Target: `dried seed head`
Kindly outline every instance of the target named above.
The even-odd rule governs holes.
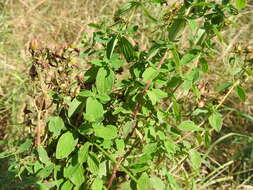
[[[39,46],[38,40],[37,39],[33,39],[30,43],[29,46],[29,50],[33,51],[33,52],[37,50],[38,50]]]
[[[33,64],[30,69],[29,72],[29,74],[31,77],[33,79],[38,76],[37,70],[35,65]]]

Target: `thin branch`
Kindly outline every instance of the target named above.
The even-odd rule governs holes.
[[[153,80],[149,80],[146,85],[141,94],[141,98],[137,103],[136,105],[132,116],[133,120],[132,130],[131,131],[126,138],[126,143],[132,137],[134,133],[137,128],[137,116],[140,111],[142,105],[142,101],[144,96],[147,92],[147,91],[151,85],[152,81]],[[128,151],[122,156],[117,158],[117,162],[114,166],[112,172],[112,174],[107,184],[106,188],[109,190],[114,180],[115,180],[117,171],[120,165],[127,157],[132,151],[135,146],[136,146],[136,142],[138,145],[138,140],[137,142],[135,141],[134,143]],[[166,51],[164,55],[161,59],[157,67],[159,70],[160,68],[164,62],[167,56],[167,52]]]

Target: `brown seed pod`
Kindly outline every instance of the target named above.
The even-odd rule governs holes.
[[[29,71],[29,75],[30,75],[32,79],[36,79],[34,78],[38,76],[37,70],[35,65],[33,64],[30,69]]]

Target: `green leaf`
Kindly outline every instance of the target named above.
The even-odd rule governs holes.
[[[91,190],[103,190],[103,180],[99,178],[96,178],[93,182],[91,188]]]
[[[242,101],[245,101],[246,99],[246,95],[245,91],[241,86],[237,85],[236,88],[236,90],[237,94]]]
[[[0,159],[2,159],[10,156],[14,154],[11,152],[1,152],[0,155]]]
[[[197,55],[192,53],[187,53],[189,54],[186,54],[182,57],[180,61],[180,65],[184,65],[189,63],[194,59],[198,56]]]
[[[178,126],[178,128],[183,131],[193,131],[200,130],[202,129],[198,127],[193,121],[188,120],[183,122]]]
[[[142,174],[138,180],[137,187],[138,190],[149,190],[151,186],[150,185],[150,179],[147,173],[143,172],[145,173],[142,173]]]
[[[204,108],[198,108],[191,113],[193,114],[191,115],[196,116],[200,114],[204,114],[208,113],[208,110]]]
[[[131,43],[123,36],[121,37],[120,38],[119,43],[120,49],[124,56],[127,61],[128,62],[132,61],[134,57],[134,49]]]
[[[219,113],[216,112],[214,113],[210,116],[209,117],[208,119],[211,126],[218,132],[220,131],[223,123],[222,119],[222,115]]]
[[[159,21],[154,17],[152,15],[152,13],[151,13],[146,9],[147,8],[142,5],[141,7],[145,15],[146,16],[153,21],[155,22]]]
[[[155,105],[156,104],[158,100],[155,93],[152,91],[148,90],[147,93],[148,96],[152,103],[152,105]]]
[[[110,93],[114,83],[114,79],[115,79],[113,71],[109,69],[103,67],[101,68],[100,68],[97,74],[96,81],[96,85],[97,89],[100,94],[108,94]]]
[[[152,105],[154,105],[158,102],[163,98],[167,97],[168,96],[167,93],[159,89],[151,89],[153,90],[149,90],[148,89],[147,94],[150,99],[152,103]]]
[[[213,25],[212,29],[215,34],[220,42],[224,42],[223,36],[222,35],[215,25]]]
[[[61,190],[71,190],[73,186],[73,184],[68,180],[66,181],[65,181],[61,187]]]
[[[48,130],[53,133],[53,138],[54,138],[58,137],[61,133],[62,130],[66,129],[65,125],[62,119],[63,118],[61,118],[57,116],[53,117],[50,117],[49,120],[48,126]]]
[[[168,97],[168,94],[160,89],[153,89],[152,91],[154,92],[159,101],[164,98]]]
[[[74,150],[76,145],[78,141],[78,139],[74,137],[74,136],[71,132],[67,132],[65,133],[59,138],[56,149],[56,158],[58,159],[62,159],[68,157],[69,154]]]
[[[141,3],[134,1],[130,1],[132,2],[129,2],[125,4],[116,12],[115,16],[121,16],[125,14],[131,10],[132,9],[139,6],[140,4]]]
[[[41,146],[38,146],[37,149],[39,156],[39,160],[43,163],[47,165],[48,165],[52,164],[45,149]]]
[[[194,149],[190,150],[189,154],[192,168],[195,170],[199,171],[201,165],[202,159],[199,153]]]
[[[232,86],[234,84],[231,82],[226,82],[224,83],[217,88],[218,92],[222,92],[226,89]]]
[[[150,154],[156,151],[158,147],[157,148],[157,143],[152,143],[145,145],[145,147],[143,149],[143,153],[148,154]]]
[[[98,174],[99,170],[99,162],[97,157],[94,153],[90,152],[87,160],[88,168],[89,171],[94,174]]]
[[[122,139],[116,139],[115,141],[116,147],[118,151],[119,154],[123,154],[124,153],[125,145],[124,140]]]
[[[131,181],[125,181],[127,182],[122,183],[119,185],[122,190],[132,190],[131,185]]]
[[[181,33],[185,27],[186,23],[185,19],[179,18],[180,19],[175,19],[172,24],[170,28],[169,29],[169,36],[168,34],[169,40],[174,41],[180,34],[181,36]]]
[[[68,116],[69,118],[76,112],[78,108],[81,104],[83,102],[81,102],[75,98],[74,98],[70,104],[69,103]]]
[[[80,91],[80,93],[78,95],[78,96],[83,97],[88,97],[93,96],[93,92],[92,92],[88,90],[84,90]]]
[[[117,44],[118,40],[118,36],[116,35],[115,34],[109,42],[108,42],[106,50],[106,54],[108,59],[110,59]]]
[[[64,177],[68,179],[74,184],[77,186],[80,186],[85,180],[84,173],[84,169],[82,165],[83,164],[78,163],[74,165],[70,165],[66,168],[64,168]]]
[[[242,9],[246,7],[247,1],[248,0],[236,0],[236,6],[238,9]]]
[[[163,181],[159,178],[156,176],[152,176],[150,180],[151,186],[154,190],[165,190],[165,185]]]
[[[199,28],[197,32],[196,37],[194,43],[195,44],[197,45],[202,44],[202,43],[204,40],[207,33],[205,29],[201,28]]]
[[[108,62],[111,68],[114,68],[116,70],[123,66],[124,64],[124,60],[121,60],[118,54],[117,54],[113,56],[112,56]]]
[[[198,22],[196,20],[192,19],[187,19],[187,21],[190,27],[191,31],[193,34],[197,31],[198,27]]]
[[[84,82],[91,83],[93,83],[95,81],[97,73],[99,69],[99,67],[96,67],[94,66],[92,67],[85,72],[84,75]]]
[[[173,88],[180,84],[182,81],[181,77],[172,77],[170,81],[168,82],[167,87],[169,88]]]
[[[160,72],[152,67],[148,67],[144,72],[142,76],[143,77],[143,81],[146,82],[150,81],[148,80],[153,80],[155,77],[156,79],[156,77],[159,73]]]
[[[40,170],[36,175],[37,176],[43,179],[48,177],[53,171],[54,168],[54,164],[50,164],[52,165],[49,165]]]
[[[98,102],[95,98],[91,97],[88,97],[86,104],[86,113],[84,115],[84,119],[90,122],[99,122],[103,120],[104,118],[104,112],[102,104]]]
[[[166,175],[170,186],[172,189],[173,190],[180,190],[180,188],[176,181],[176,179],[170,174],[168,174]]]
[[[20,145],[18,149],[18,153],[22,153],[30,149],[33,143],[31,139],[27,139],[24,143]]]
[[[206,71],[207,73],[209,69],[208,62],[205,60],[207,59],[201,58],[199,62],[200,62],[201,66],[201,70],[206,73]]]
[[[108,139],[107,140],[116,138],[117,136],[117,131],[118,133],[116,126],[112,125],[109,125],[105,126],[105,127],[101,125],[99,125],[95,126],[97,125],[94,126],[95,136],[100,137],[104,139]]]
[[[110,96],[109,96],[105,94],[97,94],[95,97],[100,100],[101,103],[105,104],[109,101],[111,100]]]
[[[168,153],[172,153],[172,154],[176,153],[177,147],[174,142],[170,139],[169,139],[165,141],[164,142],[164,146],[166,149]]]
[[[102,60],[98,59],[93,59],[90,63],[97,66],[101,67],[103,65]]]
[[[87,142],[79,148],[78,153],[78,162],[81,163],[85,162],[87,160],[88,156],[89,147],[92,145],[88,142]]]

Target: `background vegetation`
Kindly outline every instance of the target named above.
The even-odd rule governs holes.
[[[51,161],[57,162],[57,166],[70,166],[73,158],[59,161],[65,155],[54,154],[59,133],[49,129],[55,125],[61,125],[62,120],[67,125],[60,108],[74,106],[73,111],[67,111],[71,119],[72,114],[81,113],[73,100],[79,93],[75,90],[78,86],[78,79],[83,80],[83,72],[87,71],[93,63],[89,63],[96,58],[102,59],[100,52],[104,46],[103,41],[94,48],[98,53],[85,58],[85,51],[90,45],[94,32],[102,31],[104,39],[108,41],[111,34],[116,35],[108,28],[113,22],[113,17],[117,12],[127,1],[120,0],[102,1],[98,0],[88,1],[67,0],[55,1],[38,0],[28,1],[7,0],[0,2],[0,102],[0,147],[1,151],[0,156],[1,162],[0,189],[46,189],[57,186],[62,189],[71,189],[73,184],[78,187],[79,183],[64,174],[66,181],[56,180],[55,174],[46,173],[50,168]],[[202,95],[196,98],[196,93],[184,94],[183,90],[175,93],[179,98],[178,104],[169,99],[165,104],[173,102],[172,115],[168,116],[170,125],[174,126],[190,119],[199,124],[204,120],[210,121],[204,124],[208,134],[198,133],[172,131],[175,138],[175,147],[165,146],[165,150],[157,150],[152,152],[153,137],[147,136],[141,129],[135,138],[131,139],[129,143],[135,143],[135,139],[141,142],[141,150],[151,155],[157,166],[161,164],[159,172],[155,167],[148,170],[147,175],[152,176],[151,186],[155,189],[164,189],[162,185],[169,183],[168,189],[253,189],[253,181],[252,158],[253,154],[252,129],[253,120],[252,97],[252,56],[253,48],[252,39],[252,1],[248,1],[246,7],[239,5],[245,1],[230,1],[233,6],[238,8],[239,13],[228,17],[229,22],[221,31],[217,31],[213,40],[214,45],[210,54],[214,55],[207,58],[209,72],[203,74],[196,85]],[[171,1],[166,3],[149,4],[145,5],[150,14],[137,11],[122,18],[129,20],[129,26],[139,25],[138,32],[130,31],[119,33],[128,39],[141,52],[146,52],[152,45],[154,39],[159,39],[159,32],[155,31],[157,26],[153,19],[165,14],[165,24],[169,25],[170,16],[179,9],[182,2],[176,1]],[[85,145],[86,138],[92,138],[92,143],[98,147],[93,147],[88,159],[103,165],[106,156],[104,150],[114,154],[108,142],[101,141],[105,136],[96,134],[95,138],[88,133],[79,131],[82,136],[76,151]],[[70,67],[54,68],[44,71],[42,67],[34,73],[32,67],[35,61],[45,61],[55,53],[63,55],[64,59],[58,58],[61,64],[67,64],[77,65],[70,73],[58,74]],[[88,189],[102,189],[101,183],[106,186],[113,169],[108,169],[108,175],[96,174],[96,165],[86,173],[88,177],[85,184]],[[130,171],[121,170],[117,172],[118,186],[114,184],[111,188],[134,189],[146,189],[129,183]],[[190,28],[186,28],[183,32],[178,42],[180,59],[187,53]],[[137,177],[140,184],[144,185],[147,181],[147,176],[139,172],[147,171],[140,160],[138,164],[128,166]],[[210,117],[218,111],[214,117],[219,117],[219,113],[223,114],[222,130],[216,129],[220,127],[216,120],[211,128]],[[159,159],[159,155],[163,156],[168,149],[175,158],[173,164]],[[119,81],[129,77],[130,64],[123,67],[123,72],[116,76]],[[52,91],[68,97],[63,102],[58,103]],[[45,81],[50,81],[52,76],[56,77],[60,86],[53,84],[49,89]],[[153,105],[160,101],[152,99],[152,93],[148,93],[151,100],[144,99]],[[162,49],[159,56],[152,58],[155,62],[161,59],[164,53]],[[37,137],[37,131],[38,125],[42,130],[41,139]],[[120,139],[114,142],[119,155]],[[159,140],[163,141],[161,131],[156,131]],[[113,99],[112,105],[118,105],[119,97]],[[168,175],[168,171],[162,170],[168,166],[173,168]],[[131,112],[126,109],[124,114],[131,116]],[[122,50],[116,48],[114,53],[119,54]],[[126,117],[122,117],[122,122],[127,125]],[[78,122],[78,114],[72,120]],[[140,125],[149,126],[142,120]],[[65,134],[69,135],[68,131],[73,129],[67,126],[68,130]],[[177,105],[181,116],[177,115]],[[102,24],[89,26],[89,23]],[[160,121],[159,116],[153,120]],[[226,1],[215,1],[220,4]],[[106,48],[104,53],[111,51]],[[48,170],[42,170],[46,165]],[[112,168],[113,164],[105,167]],[[139,153],[135,151],[132,156]],[[71,87],[72,91],[66,91]],[[88,167],[92,165],[90,160]],[[96,179],[96,175],[102,176]],[[146,118],[145,114],[140,117]],[[37,148],[38,143],[42,145]],[[173,152],[174,148],[179,150]],[[129,58],[123,53],[126,59]]]

